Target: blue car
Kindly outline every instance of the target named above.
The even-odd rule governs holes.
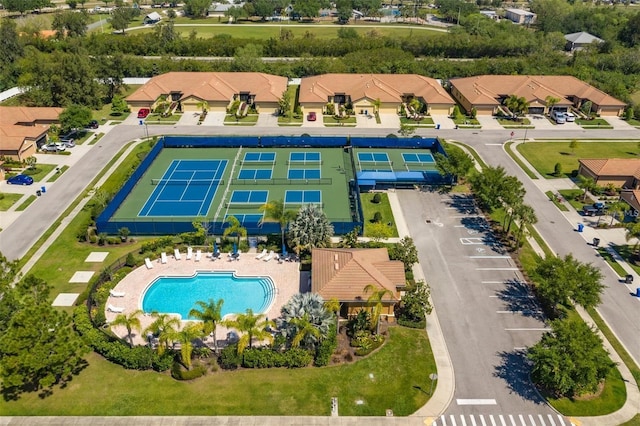
[[[9,184],[22,185],[29,185],[33,184],[34,181],[32,177],[26,175],[20,174],[15,176],[14,176],[7,179],[7,183]]]

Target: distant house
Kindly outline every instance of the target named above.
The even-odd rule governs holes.
[[[632,208],[635,213],[636,218],[640,212],[640,190],[623,190],[620,195],[621,200],[625,202]]]
[[[210,111],[219,111],[224,112],[236,99],[260,108],[260,112],[276,112],[278,108],[278,103],[283,93],[287,88],[287,78],[263,73],[245,72],[171,72],[151,78],[148,82],[138,89],[126,99],[129,107],[133,110],[144,107],[153,110],[161,103],[174,103],[182,111],[201,111],[203,103],[207,104]]]
[[[520,9],[515,9],[509,8],[511,9],[506,9],[505,14],[505,18],[517,24],[529,25],[535,23],[536,18],[536,14],[531,12]]]
[[[569,51],[581,50],[583,48],[593,44],[594,43],[600,44],[605,42],[601,39],[586,32],[578,32],[576,33],[567,34],[563,37],[568,41],[566,42],[565,49]]]
[[[390,294],[385,295],[382,300],[383,306],[382,317],[394,318],[394,306],[399,301],[406,282],[403,262],[389,260],[387,248],[367,249],[331,248],[317,248],[312,250],[312,278],[311,291],[321,295],[325,300],[336,299],[341,303],[341,316],[348,317],[356,314],[359,310],[368,308],[367,300],[371,293],[365,293],[364,289],[368,284],[380,289],[389,290]]]
[[[579,159],[579,166],[578,173],[588,178],[592,178],[598,186],[605,186],[612,183],[615,187],[635,190],[640,188],[640,159],[623,159],[615,158],[613,159]]]
[[[40,107],[4,107],[0,106],[0,157],[5,157],[20,161],[22,161],[36,153],[37,149],[47,142],[47,133],[51,124],[58,122],[58,118],[63,110],[62,108]]]
[[[454,78],[450,80],[451,94],[468,113],[474,107],[479,115],[494,115],[507,98],[512,95],[525,98],[529,104],[529,114],[541,114],[549,112],[545,100],[550,96],[559,100],[553,108],[559,111],[568,111],[571,107],[580,109],[585,102],[590,101],[592,105],[592,112],[605,116],[620,116],[624,111],[626,104],[582,81],[572,76],[499,75],[483,75],[474,77]]]
[[[427,114],[437,114],[448,115],[452,113],[455,102],[438,81],[434,79],[414,74],[325,74],[316,76],[302,78],[299,93],[299,102],[306,112],[315,112],[322,115],[325,106],[330,103],[341,105],[352,105],[356,114],[366,112],[373,114],[375,101],[380,100],[380,113],[397,114],[402,104],[407,104],[416,97],[426,108]]]
[[[229,9],[233,7],[237,7],[242,8],[245,2],[237,3],[232,2],[228,3],[223,3],[213,2],[208,9],[208,16],[225,16]]]
[[[159,22],[162,18],[160,14],[156,12],[152,12],[144,17],[143,22],[146,25],[155,24]]]
[[[480,13],[481,14],[493,20],[498,20],[499,18],[499,17],[495,11],[489,10],[481,10]]]

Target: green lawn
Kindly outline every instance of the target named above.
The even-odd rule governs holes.
[[[585,158],[638,158],[638,146],[637,142],[591,142],[579,141],[578,145],[573,152],[569,147],[570,141],[568,140],[564,142],[530,142],[518,145],[517,149],[540,174],[545,177],[551,179],[556,177],[553,176],[555,164],[560,162],[565,177],[570,176],[571,172],[578,169],[578,159]]]
[[[391,326],[389,340],[381,349],[368,357],[355,363],[333,367],[294,369],[275,369],[228,371],[219,371],[190,382],[180,382],[172,379],[168,373],[144,372],[127,370],[105,361],[94,353],[88,357],[89,365],[64,389],[56,389],[52,396],[42,399],[34,393],[26,394],[18,401],[0,401],[0,411],[5,415],[105,415],[131,416],[136,415],[303,415],[326,416],[330,415],[331,397],[338,397],[341,416],[384,416],[386,409],[392,409],[395,416],[407,416],[427,402],[431,382],[428,375],[437,371],[425,331]]]
[[[481,124],[480,123],[477,119],[465,116],[460,116],[462,117],[452,118],[452,119],[455,124],[460,125],[474,126],[478,126]]]
[[[346,118],[337,119],[333,116],[329,115],[323,115],[323,122],[325,126],[343,126],[341,125],[350,126],[355,126],[357,122],[356,116],[350,116]]]
[[[6,193],[0,193],[0,211],[6,211],[10,208],[23,196],[22,194]]]
[[[182,114],[176,113],[171,115],[164,117],[160,114],[152,114],[145,120],[148,122],[162,122],[163,124],[168,123],[174,123],[178,121],[179,121],[182,116]]]
[[[638,265],[632,260],[634,257],[633,252],[634,254],[634,246],[630,245],[617,245],[613,247],[616,252],[633,268],[636,273],[640,274],[640,265]]]
[[[23,174],[31,176],[35,182],[39,182],[43,180],[56,166],[56,165],[41,163],[43,164],[36,164],[35,169],[24,169]]]
[[[38,198],[34,195],[30,195],[25,201],[16,208],[16,211],[23,211],[33,202]]]
[[[432,118],[428,116],[425,116],[418,120],[401,116],[400,119],[401,124],[405,124],[417,126],[433,126],[434,122]]]
[[[588,196],[583,203],[582,197],[583,191],[580,189],[571,189],[569,190],[560,190],[559,193],[564,197],[566,201],[570,203],[573,208],[580,212],[583,209],[584,205],[593,204]]]
[[[515,142],[511,141],[506,143],[506,151],[509,155],[519,166],[528,176],[531,179],[538,179],[538,176],[530,170],[528,166],[513,152],[512,144]]]
[[[558,209],[562,211],[569,211],[569,210],[565,205],[560,202],[558,202],[557,197],[552,191],[547,191],[545,193]]]
[[[48,182],[55,182],[65,171],[69,169],[69,166],[65,165],[60,168],[58,173],[52,175],[47,181]]]
[[[497,118],[497,121],[503,126],[509,128],[533,128],[529,119],[525,117],[521,117],[521,118],[517,120],[513,120],[504,118]]]
[[[373,218],[376,212],[380,212],[382,216],[382,223],[392,223],[392,237],[398,237],[398,233],[389,201],[387,193],[380,193],[381,198],[381,202],[377,204],[372,202],[375,193],[360,193],[364,219],[364,231],[363,236],[368,237],[368,225],[372,223]]]
[[[585,128],[612,128],[612,126],[605,119],[599,118],[595,118],[590,120],[586,119],[579,119],[579,118],[575,120],[576,124],[577,124]]]
[[[260,115],[256,114],[252,115],[248,115],[244,117],[239,118],[231,114],[226,114],[224,121],[224,125],[230,125],[251,126],[256,125],[257,122]]]
[[[627,274],[623,267],[617,262],[615,260],[611,254],[603,247],[598,247],[597,251],[602,258],[607,262],[618,275],[618,276],[623,277]]]
[[[121,121],[127,118],[130,113],[125,113],[121,115],[112,115],[111,109],[113,104],[109,103],[104,105],[100,110],[93,111],[93,119],[99,120],[100,124],[104,124],[108,120],[117,120]],[[130,95],[142,85],[127,85],[122,91],[121,96],[125,98]]]

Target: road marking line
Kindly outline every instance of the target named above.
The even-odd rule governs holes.
[[[565,424],[563,417],[559,415],[558,414],[558,419],[561,424],[561,426],[566,426],[566,422]]]
[[[452,426],[457,426],[457,425],[454,415],[450,415],[450,419],[452,424]]]
[[[500,423],[501,421],[502,426],[507,426],[505,421],[503,415],[499,415]]]
[[[441,415],[442,424],[443,426],[447,426],[446,419],[447,418],[443,415],[442,417]]]
[[[549,413],[548,417],[551,424],[551,426],[556,426],[556,424],[554,420],[552,415],[550,414]]]
[[[515,421],[513,415],[510,415],[508,416],[510,421],[511,421],[512,426],[518,426],[515,423]]]
[[[486,423],[483,415],[481,415],[479,416],[482,424],[482,426],[487,426],[487,424]]]
[[[529,414],[531,415],[528,415],[529,419],[531,423],[531,426],[536,426],[536,423],[534,419],[533,415]]]
[[[483,217],[482,215],[474,214],[469,214],[467,215],[459,215],[449,216],[452,218],[468,218],[479,217]]]
[[[498,259],[510,259],[510,256],[500,255],[471,255],[473,256],[468,256],[469,258],[482,259],[489,259],[493,258]]]
[[[544,419],[542,415],[538,415],[540,421],[542,425],[542,426],[546,426],[546,422],[545,424]]]
[[[503,330],[508,331],[549,331],[552,329],[550,328],[506,328]]]
[[[457,405],[497,405],[497,403],[495,399],[457,399],[456,401]]]
[[[503,146],[503,144],[499,143],[485,143],[485,146]]]
[[[477,426],[477,424],[475,420],[475,418],[472,414],[470,417],[472,425],[473,426]]]
[[[524,417],[523,415],[519,415],[519,418],[522,426],[527,426],[525,422]]]
[[[464,415],[460,415],[460,419],[462,423],[462,426],[467,426],[466,421]]]
[[[487,271],[519,271],[519,268],[507,267],[509,268],[476,268],[476,270]]]
[[[481,281],[482,284],[500,284],[504,283],[504,281]]]

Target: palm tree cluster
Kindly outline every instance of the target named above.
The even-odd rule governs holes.
[[[333,321],[333,315],[327,307],[322,297],[316,293],[305,293],[303,294],[295,294],[281,309],[281,316],[276,322],[279,331],[286,339],[292,347],[302,347],[309,350],[314,350],[319,342],[327,336],[329,328]]]
[[[318,247],[327,247],[330,243],[330,239],[334,233],[333,227],[324,213],[317,205],[311,204],[301,207],[295,219],[290,225],[288,236],[291,244],[299,254],[303,250],[308,250]]]

